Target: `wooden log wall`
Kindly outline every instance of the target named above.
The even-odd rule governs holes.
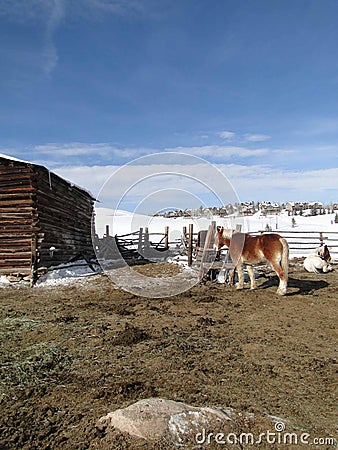
[[[0,265],[0,274],[15,274],[30,275],[31,271],[31,246],[34,223],[33,207],[34,203],[34,189],[31,182],[32,172],[32,167],[19,165],[8,160],[0,158]]]
[[[66,261],[80,254],[89,259],[94,256],[92,241],[93,198],[85,191],[71,184],[54,174],[49,172],[44,168],[39,166],[33,178],[33,184],[36,194],[36,208],[38,212],[39,221],[38,244],[38,266],[45,266],[56,265]],[[50,249],[55,247],[55,251]]]

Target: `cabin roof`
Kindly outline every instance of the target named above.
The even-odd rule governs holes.
[[[90,191],[84,188],[79,186],[72,182],[63,178],[42,165],[23,160],[10,156],[5,155],[0,153],[0,164],[3,160],[8,161],[9,161],[15,164],[22,166],[24,165],[27,166],[35,167],[41,170],[44,170],[50,173],[55,177],[58,179],[62,180],[68,184],[70,186],[80,190],[81,191],[88,195],[92,200],[96,201],[96,199]]]

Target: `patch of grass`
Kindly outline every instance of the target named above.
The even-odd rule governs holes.
[[[6,339],[11,337],[15,334],[33,330],[38,327],[42,325],[40,322],[30,319],[23,317],[6,317],[0,321],[0,339]]]
[[[4,389],[15,386],[33,385],[42,381],[49,381],[58,375],[56,374],[70,366],[70,359],[60,346],[45,342],[43,343],[35,344],[5,358],[0,363],[0,388]]]

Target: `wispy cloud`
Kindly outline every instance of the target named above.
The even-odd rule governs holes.
[[[44,19],[47,11],[49,7],[49,1],[41,0],[29,0],[25,1],[15,0],[4,0],[0,2],[0,16],[4,17],[8,20],[18,23],[26,23],[31,21],[36,22]]]
[[[20,55],[25,51],[29,53],[31,66],[36,67],[43,71],[46,76],[50,77],[59,64],[59,57],[56,39],[56,33],[62,23],[67,23],[78,18],[93,22],[104,20],[108,17],[116,15],[127,17],[131,17],[136,20],[142,17],[153,18],[164,13],[161,5],[151,0],[59,0],[0,0],[0,17],[4,18],[8,23],[12,23],[18,26],[30,24],[36,24],[37,35],[42,32],[40,35],[40,43],[33,49],[12,49],[10,54],[15,55],[16,62],[21,66],[23,62],[26,66],[26,61],[20,59]]]
[[[265,165],[258,165],[248,166],[237,164],[220,164],[216,165],[230,182],[241,200],[268,200],[272,201],[303,200],[336,201],[335,193],[338,189],[338,168],[302,171],[296,170],[283,170]],[[108,166],[93,166],[59,167],[56,171],[59,175],[75,183],[88,189],[96,196],[108,178],[118,170],[119,166],[110,165]],[[128,171],[123,171],[123,179],[118,178],[122,175],[118,171],[114,177],[114,183],[129,183],[134,186],[135,180],[140,179],[149,171],[149,166],[142,166],[132,165]],[[195,168],[196,179],[205,179],[205,165],[201,164]],[[165,170],[165,165],[152,165],[151,171],[160,173]],[[154,179],[154,184],[149,186],[149,191],[159,189],[159,179]],[[215,192],[221,195],[224,190],[224,185],[220,184],[214,187]],[[178,172],[185,173],[184,167],[178,165],[174,168]],[[134,191],[136,203],[141,200],[137,197],[144,193]],[[189,189],[189,182],[185,187],[184,180],[179,183],[181,188]],[[177,180],[173,179],[173,187],[177,187]],[[194,194],[202,194],[194,187]],[[215,181],[210,179],[210,186]],[[173,204],[176,198],[172,198]],[[111,194],[115,194],[113,189]]]
[[[151,154],[160,151],[153,148],[120,148],[107,143],[85,143],[73,142],[71,143],[51,143],[42,145],[38,145],[33,148],[33,153],[37,156],[54,155],[56,161],[62,158],[70,158],[84,156],[90,156],[107,159],[114,157],[124,159],[129,159]],[[267,148],[252,149],[244,147],[232,146],[227,146],[209,145],[203,146],[185,147],[181,146],[162,149],[165,152],[179,152],[202,157],[216,158],[224,160],[237,157],[242,158],[248,158],[257,157],[269,153]]]
[[[129,147],[122,148],[106,143],[90,143],[72,142],[70,143],[50,143],[34,146],[31,150],[33,154],[36,158],[43,158],[48,157],[51,161],[53,157],[54,162],[53,166],[58,165],[63,165],[67,160],[70,164],[84,157],[90,158],[91,162],[97,160],[97,162],[105,162],[106,163],[114,160],[118,160],[122,163],[124,161],[137,158],[141,156],[157,152],[157,150],[149,148],[127,148]]]
[[[33,148],[34,152],[41,155],[54,155],[57,157],[62,156],[71,157],[73,156],[90,155],[94,153],[101,154],[107,154],[115,151],[115,148],[108,144],[104,143],[95,143],[95,144],[75,142],[69,143],[49,143],[41,145],[38,145]]]
[[[221,165],[220,168],[229,178],[238,192],[241,198],[246,199],[254,198],[271,200],[284,201],[289,199],[298,200],[308,200],[335,201],[336,194],[335,193],[338,189],[338,168],[332,168],[313,170],[298,170],[292,169],[284,170],[266,165],[255,165],[251,166],[239,165]]]
[[[219,168],[231,182],[241,200],[256,199],[283,201],[290,199],[330,201],[337,201],[336,194],[338,190],[338,168],[323,168],[313,169],[302,166],[301,170],[295,167],[285,168],[277,164],[273,165],[264,161],[268,149],[248,149],[244,147],[216,146],[205,146],[201,147],[185,147],[167,148],[164,152],[173,151],[194,155],[209,161],[214,161],[213,165]],[[125,149],[105,143],[91,144],[71,143],[73,144],[52,144],[40,145],[30,150],[34,158],[25,156],[22,159],[28,159],[46,166],[73,182],[88,189],[96,195],[110,175],[120,169],[123,165],[142,155],[154,153],[150,148],[132,149]],[[142,176],[148,170],[146,166],[136,162],[130,167],[130,171],[125,176],[129,176],[131,183]],[[196,178],[205,179],[205,168],[201,161],[200,168],[198,163],[194,162]],[[151,166],[154,172],[167,170],[164,163]],[[184,173],[186,169],[174,159],[177,171]],[[3,153],[19,155],[18,152],[3,149]],[[280,149],[275,152],[288,152],[294,150]],[[220,184],[217,188],[221,193],[223,188]],[[120,184],[118,176],[115,181]],[[124,184],[129,180],[123,179]],[[82,161],[87,161],[85,166]],[[242,158],[236,161],[236,157]],[[215,180],[209,180],[210,184]]]
[[[155,19],[168,13],[169,10],[175,8],[169,0],[164,6],[163,0],[159,2],[151,0],[85,0],[78,1],[74,0],[67,0],[68,9],[75,15],[87,19],[85,20],[98,21],[103,20],[110,15],[117,15],[123,17],[130,17],[137,19],[146,17]]]
[[[317,137],[329,135],[336,135],[338,131],[338,117],[315,117],[311,118],[304,119],[299,123],[297,128],[294,132],[294,134],[304,137]]]
[[[261,133],[247,133],[243,134],[241,133],[237,133],[233,131],[226,130],[224,131],[220,131],[216,133],[216,135],[223,139],[228,141],[247,142],[262,142],[270,139],[271,137],[269,135]]]
[[[95,10],[104,13],[112,13],[116,14],[117,13],[122,14],[128,11],[142,11],[143,7],[142,2],[135,0],[84,0],[83,3],[93,10]]]
[[[106,155],[114,154],[118,156],[125,157],[137,156],[154,152],[154,150],[150,149],[139,148],[135,149],[123,148],[119,148],[111,145],[107,143],[94,143],[90,144],[86,143],[80,143],[74,142],[76,143],[57,144],[57,143],[51,144],[39,145],[33,148],[39,153],[44,154],[52,154],[56,153],[57,155],[68,156],[91,155],[96,154],[101,156]]]
[[[217,133],[218,136],[226,140],[233,140],[236,135],[234,132],[230,131],[221,131]]]
[[[270,136],[265,134],[245,134],[245,140],[251,142],[262,142],[270,139]]]
[[[163,0],[161,3],[154,0],[53,0],[0,0],[0,15],[8,19],[17,23],[27,23],[27,21],[46,21],[46,15],[50,16],[50,11],[55,16],[51,20],[57,19],[59,12],[60,3],[63,10],[66,8],[70,16],[79,17],[93,20],[95,21],[107,17],[107,15],[120,15],[122,16],[131,15],[135,17],[141,17],[145,15],[148,17],[157,17],[166,13],[173,8],[170,1],[166,1],[165,10],[163,7]]]
[[[201,157],[220,158],[224,159],[237,157],[242,158],[247,158],[260,156],[268,153],[268,149],[264,148],[256,149],[252,149],[244,147],[236,146],[229,146],[210,145],[206,146],[184,147],[178,147],[166,149],[168,151],[173,151],[186,153]]]
[[[0,17],[3,17],[10,22],[20,25],[30,23],[37,24],[42,27],[43,33],[42,52],[39,48],[39,58],[37,59],[36,51],[30,50],[33,63],[38,60],[39,66],[48,77],[56,67],[58,62],[58,57],[55,42],[55,33],[61,22],[64,16],[66,0],[29,0],[25,1],[13,0],[5,1],[0,2]],[[25,52],[21,48],[20,52],[16,51],[16,54]]]
[[[56,67],[58,62],[58,57],[57,52],[54,41],[54,34],[58,27],[64,15],[64,4],[63,0],[52,0],[50,6],[51,9],[47,18],[45,35],[45,39],[43,57],[43,70],[49,77],[53,71]]]

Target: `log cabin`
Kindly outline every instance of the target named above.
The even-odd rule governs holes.
[[[64,263],[80,254],[84,257],[89,259],[94,256],[92,241],[93,213],[94,198],[89,192],[69,182],[40,165],[14,159],[0,154],[0,275],[10,275],[28,279],[33,283],[42,269]]]

